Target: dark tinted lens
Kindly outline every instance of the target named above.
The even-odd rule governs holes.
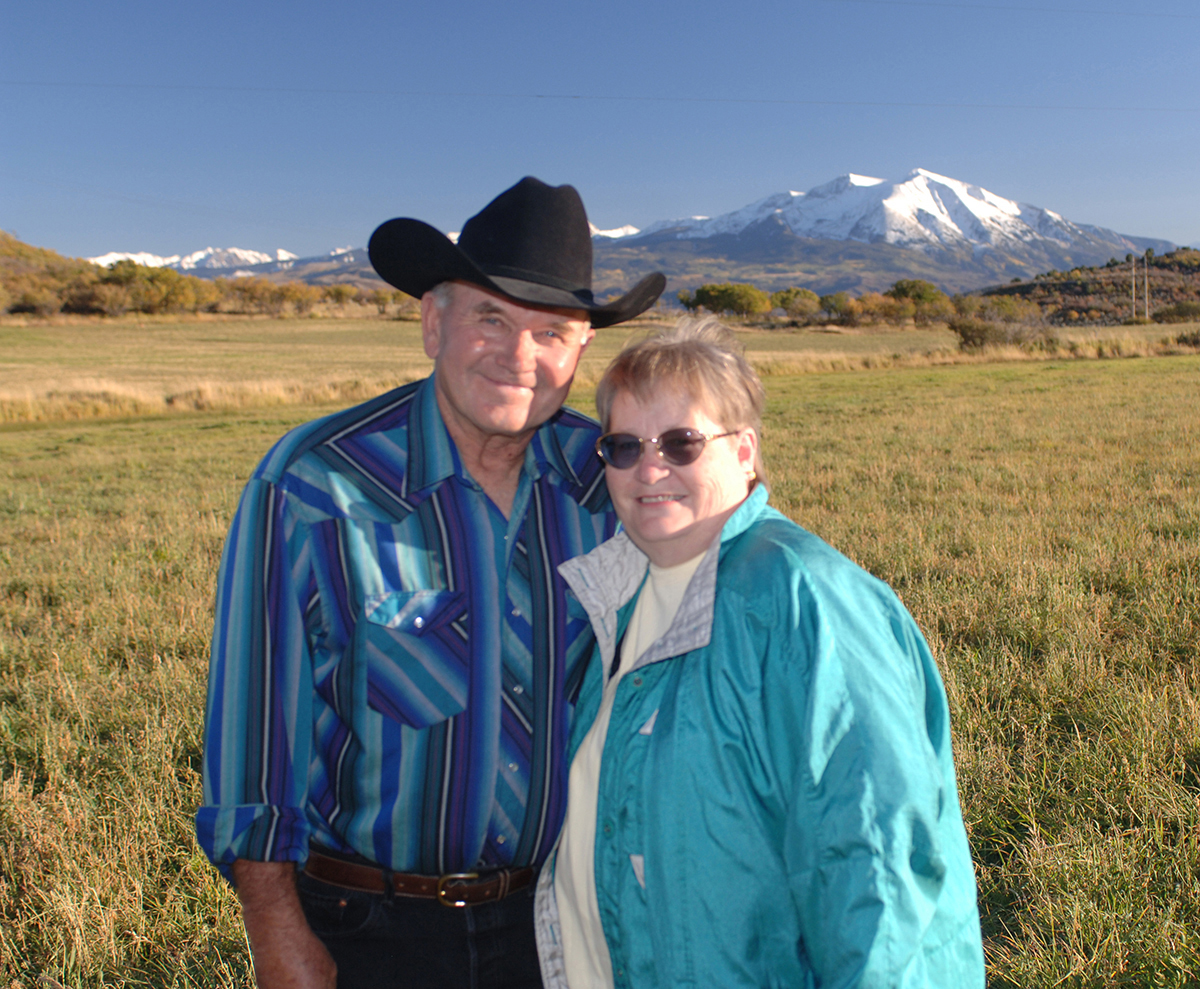
[[[601,438],[599,448],[602,458],[613,467],[620,469],[626,469],[636,464],[639,458],[641,449],[641,440],[637,437],[630,434],[609,434]]]
[[[699,457],[705,445],[705,439],[703,435],[690,429],[673,429],[662,434],[659,441],[659,448],[664,458],[669,462],[678,466],[683,466],[691,463]]]

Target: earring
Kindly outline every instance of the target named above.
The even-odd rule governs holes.
[[[757,479],[757,474],[756,470],[752,469],[748,472],[747,478],[748,482],[753,482]]]

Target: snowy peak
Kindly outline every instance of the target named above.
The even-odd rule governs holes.
[[[296,254],[279,248],[274,254],[234,247],[228,248],[207,248],[185,255],[159,256],[144,252],[112,252],[96,257],[85,259],[95,264],[106,267],[120,260],[131,260],[138,264],[150,267],[169,267],[182,271],[201,269],[233,269],[259,264],[291,262],[299,259]]]
[[[137,264],[149,267],[164,267],[176,265],[181,259],[180,255],[175,255],[168,257],[157,256],[146,252],[109,252],[100,256],[84,259],[92,263],[103,267],[107,267],[121,260],[131,260]]]
[[[276,260],[285,260],[263,252],[233,247],[223,249],[208,247],[200,251],[197,251],[182,258],[176,267],[181,270],[189,270],[198,268],[211,269],[236,268],[245,266],[269,263]],[[279,252],[285,254],[290,254],[290,252]]]
[[[715,217],[698,217],[654,223],[630,240],[637,242],[655,234],[656,239],[702,239],[720,235],[741,235],[755,225],[771,221],[797,237],[887,244],[932,253],[968,251],[976,255],[992,250],[1025,255],[1030,249],[1059,251],[1084,247],[1095,252],[1135,250],[1137,246],[1123,235],[1101,228],[1073,223],[1051,210],[1007,199],[981,187],[917,167],[899,182],[848,173],[803,193],[788,192],[771,195],[738,210]]]
[[[847,173],[809,191],[808,196],[815,198],[826,198],[844,194],[860,188],[869,188],[883,184],[887,180],[851,173]]]
[[[619,239],[635,235],[639,233],[639,229],[631,225],[627,224],[620,227],[606,230],[602,230],[589,222],[590,233],[593,238]]]

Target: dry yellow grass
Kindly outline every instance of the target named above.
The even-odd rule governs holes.
[[[422,348],[418,323],[386,319],[142,318],[107,320],[63,317],[49,322],[9,318],[0,322],[0,421],[48,421],[215,409],[356,402],[428,373],[431,365]],[[981,353],[963,353],[947,328],[754,330],[738,331],[750,359],[764,376],[836,371],[1071,357],[1146,356],[1181,350],[1164,343],[1169,333],[1158,326],[1072,331],[1056,349],[993,348]],[[662,322],[646,320],[600,331],[582,361],[578,377],[583,386],[593,385],[611,358],[630,337],[644,333]]]

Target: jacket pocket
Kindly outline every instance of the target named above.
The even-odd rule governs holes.
[[[386,594],[366,599],[362,621],[358,622],[356,655],[366,668],[367,706],[387,717],[417,729],[427,728],[462,712],[467,704],[469,679],[468,646],[465,623],[466,593],[441,590],[419,590]]]

